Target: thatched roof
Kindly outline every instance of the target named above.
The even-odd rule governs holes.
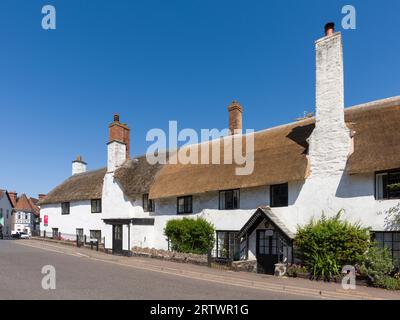
[[[92,199],[97,199],[102,197],[103,180],[106,173],[106,168],[102,169],[96,170],[74,175],[69,178],[50,192],[43,200],[39,202],[41,206],[42,205],[52,204],[64,202],[89,200]]]
[[[250,175],[236,175],[237,164],[224,164],[224,144],[223,139],[219,140],[221,146],[220,150],[221,164],[168,164],[162,168],[150,190],[150,199],[201,193],[208,191],[252,187],[271,184],[277,184],[297,180],[303,180],[308,174],[307,150],[308,146],[307,140],[314,128],[313,119],[307,119],[290,124],[254,133],[254,172]],[[204,143],[210,148],[218,141]],[[243,150],[245,150],[245,138],[243,138]]]
[[[128,161],[122,166],[115,171],[114,176],[119,183],[125,195],[130,198],[134,198],[138,196],[149,192],[151,184],[153,183],[156,176],[162,166],[161,164],[157,164],[153,165],[149,164],[145,156],[141,156],[141,157]]]
[[[307,178],[309,165],[306,153],[308,146],[307,139],[311,134],[315,125],[315,118],[310,118],[293,123],[255,133],[255,164],[254,171],[251,175],[239,176],[235,174],[236,165],[195,165],[169,164],[163,167],[151,189],[150,198],[160,198],[228,189],[251,187],[283,183]],[[395,97],[349,108],[345,110],[345,120],[349,128],[355,131],[354,142],[354,153],[348,158],[347,173],[351,174],[376,171],[389,169],[400,168],[400,132],[398,128],[400,123],[400,97]]]
[[[150,193],[150,199],[161,198],[236,188],[244,188],[283,183],[298,180],[304,180],[309,174],[309,163],[307,155],[308,145],[307,141],[315,126],[315,118],[309,118],[292,123],[254,133],[254,172],[250,175],[237,175],[235,171],[238,166],[234,164],[184,164],[150,165],[144,156],[129,161],[115,171],[115,177],[126,195],[131,198],[146,193]],[[394,97],[345,109],[345,119],[348,127],[354,131],[354,152],[349,158],[347,166],[347,173],[352,174],[400,168],[400,131],[398,127],[400,123],[400,97]],[[89,172],[73,176],[49,193],[41,204],[58,203],[68,201],[88,200],[101,197],[104,177],[107,169],[101,169],[96,171]],[[221,163],[224,163],[224,141],[227,137],[198,145],[199,152],[205,144],[208,148],[211,155],[211,149],[216,143],[220,143],[220,153]],[[245,137],[242,143],[245,147]]]
[[[354,153],[349,157],[347,169],[347,173],[351,174],[372,172],[400,168],[400,97],[395,97],[356,106],[345,111],[346,121],[349,127],[355,131],[354,142]]]

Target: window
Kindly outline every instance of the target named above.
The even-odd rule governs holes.
[[[97,239],[98,243],[101,243],[101,231],[99,230],[90,230],[90,238],[93,239]]]
[[[288,183],[284,183],[286,184],[272,185],[270,188],[270,206],[273,207],[283,207],[288,206]]]
[[[216,257],[221,259],[240,260],[240,242],[237,238],[238,231],[216,231]]]
[[[61,206],[62,208],[62,215],[66,215],[70,214],[70,203],[68,202],[64,202],[64,204],[63,202]]]
[[[59,237],[59,232],[58,230],[60,229],[56,228],[52,228],[52,235],[53,239],[58,239]]]
[[[385,172],[376,174],[376,186],[375,188],[376,192],[375,196],[377,200],[390,199],[400,199],[400,170],[395,171]]]
[[[21,215],[22,214],[18,213],[18,220],[21,220]]]
[[[143,197],[143,208],[144,212],[153,212],[155,211],[155,207],[154,202],[152,199],[149,199],[149,195],[148,194],[144,194]]]
[[[93,199],[95,200],[91,200],[91,213],[101,213],[102,211],[102,203],[101,199]]]
[[[25,213],[25,220],[28,220],[29,218],[29,217],[28,213]]]
[[[373,238],[376,242],[378,247],[381,248],[386,247],[388,248],[390,252],[392,257],[393,263],[396,267],[400,267],[400,232],[374,232],[373,234]]]
[[[266,230],[257,230],[258,246],[257,250],[259,254],[264,255],[277,255],[279,251],[278,248],[278,243],[277,238],[278,234],[272,229],[268,229]]]
[[[192,213],[192,196],[187,196],[183,197],[179,197],[177,200],[177,213],[180,214],[185,214]]]
[[[0,218],[4,217],[3,216],[3,208],[0,208]]]
[[[234,189],[236,190],[230,190],[220,191],[219,194],[219,209],[222,210],[227,210],[238,209],[239,207],[239,202],[240,194],[239,189]]]
[[[81,228],[77,228],[76,231],[76,235],[79,239],[80,241],[84,241],[84,230]]]

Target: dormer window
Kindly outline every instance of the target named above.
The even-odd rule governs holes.
[[[146,212],[153,212],[155,211],[155,207],[154,202],[152,199],[149,199],[149,194],[144,194],[143,197],[143,201],[142,199],[143,205],[143,211]]]
[[[101,199],[94,199],[92,200],[91,201],[91,213],[101,213],[102,211],[102,203]]]
[[[70,204],[69,202],[65,202],[61,204],[62,214],[63,215],[69,215],[70,213]]]
[[[183,197],[179,197],[177,200],[177,213],[180,214],[189,214],[193,212],[192,203],[192,196],[185,196]]]
[[[236,190],[228,190],[220,191],[219,194],[219,209],[222,210],[230,210],[239,209],[240,205],[239,202],[240,194],[239,189],[234,189]]]
[[[395,170],[388,172],[381,172],[376,174],[376,178],[375,196],[377,200],[392,199],[400,199],[400,170]]]
[[[284,183],[286,184],[272,185],[270,188],[270,206],[273,207],[284,207],[288,206],[288,183]]]

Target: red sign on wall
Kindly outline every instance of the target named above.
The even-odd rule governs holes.
[[[44,226],[48,226],[48,215],[44,215]]]

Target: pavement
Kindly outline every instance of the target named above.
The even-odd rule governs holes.
[[[277,300],[310,299],[349,300],[363,300],[400,299],[400,293],[380,289],[357,286],[356,290],[344,290],[339,284],[319,282],[296,278],[279,278],[267,275],[212,269],[201,266],[140,257],[126,257],[110,255],[104,253],[48,241],[31,240],[0,240],[0,300],[5,299],[111,299],[216,300],[224,299],[235,300]],[[41,272],[44,265],[54,266],[56,271],[56,290],[44,290],[41,284],[44,276]]]

